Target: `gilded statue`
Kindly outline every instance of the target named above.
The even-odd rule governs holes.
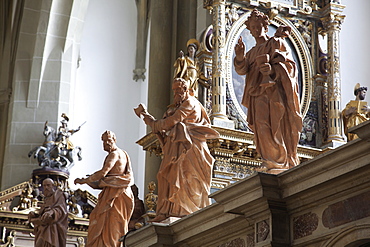
[[[365,100],[366,95],[367,91],[367,87],[361,86],[358,82],[354,89],[355,100],[351,100],[346,106],[342,113],[344,125],[344,131],[347,138],[347,142],[358,138],[359,137],[355,134],[347,132],[350,128],[355,126],[370,119],[370,107]]]
[[[87,246],[95,247],[108,246],[120,246],[119,239],[128,232],[128,224],[134,209],[134,196],[130,187],[134,184],[134,179],[129,156],[125,151],[117,147],[116,142],[116,136],[112,131],[107,131],[102,134],[103,148],[108,154],[105,159],[102,169],[97,171],[86,178],[76,178],[74,184],[87,184],[93,188],[102,190],[99,195],[97,204],[90,215],[87,242]]]
[[[182,78],[189,82],[190,88],[190,94],[193,96],[198,97],[198,80],[200,75],[199,64],[198,60],[196,56],[196,52],[198,51],[200,44],[196,39],[190,39],[187,43],[187,53],[184,57],[184,52],[182,51],[179,52],[179,56],[174,64],[175,69],[174,74],[174,78]]]
[[[268,16],[261,12],[255,9],[252,12],[245,23],[247,28],[255,39],[256,45],[246,52],[242,37],[239,38],[235,47],[235,54],[234,63],[236,72],[240,75],[246,75],[244,91],[241,104],[248,108],[247,120],[254,133],[254,140],[257,152],[261,155],[262,165],[269,173],[277,173],[282,170],[296,166],[300,163],[297,153],[297,147],[299,140],[302,127],[302,118],[300,112],[298,85],[298,71],[290,50],[289,46],[284,39],[290,35],[291,28],[286,26],[279,26],[273,38],[267,35],[269,20]]]
[[[35,244],[36,247],[53,246],[66,246],[66,242],[68,225],[68,218],[67,203],[66,201],[67,197],[65,193],[55,186],[54,181],[49,178],[45,178],[42,183],[43,188],[44,202],[38,212],[31,211],[29,214],[29,221],[34,224]]]
[[[146,124],[151,127],[152,131],[162,138],[162,142],[163,158],[157,175],[158,185],[158,198],[156,212],[157,216],[152,221],[159,222],[171,217],[183,217],[209,205],[210,201],[209,197],[213,164],[215,160],[210,153],[206,141],[208,139],[219,138],[219,133],[211,128],[210,121],[205,110],[199,101],[195,97],[190,94],[190,90],[189,82],[181,78],[175,78],[172,84],[172,88],[174,93],[174,103],[165,114],[164,119],[156,119],[140,106],[141,110],[134,109],[138,116],[142,115]]]

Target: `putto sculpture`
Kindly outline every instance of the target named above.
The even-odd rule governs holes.
[[[274,173],[278,173],[286,169],[296,166],[300,163],[297,153],[297,147],[299,140],[302,127],[302,118],[300,112],[298,85],[298,72],[289,47],[284,39],[290,35],[291,27],[283,26],[278,27],[274,37],[268,37],[267,33],[269,22],[269,17],[255,8],[245,23],[247,28],[255,39],[256,45],[246,52],[242,37],[240,37],[235,47],[235,54],[234,63],[236,72],[240,75],[246,75],[244,93],[242,99],[242,105],[248,108],[248,113],[247,120],[254,133],[254,140],[256,147],[256,151],[261,155],[262,165],[267,172]]]
[[[210,192],[211,177],[214,159],[210,153],[206,141],[208,139],[214,139],[219,137],[219,133],[211,128],[210,121],[205,110],[199,101],[189,93],[189,82],[182,78],[175,78],[173,82],[172,87],[174,94],[174,104],[169,107],[163,119],[156,119],[151,115],[147,111],[143,105],[139,105],[135,110],[136,115],[144,117],[144,121],[158,137],[162,144],[163,158],[157,175],[158,185],[158,199],[156,212],[157,216],[152,221],[159,222],[171,217],[183,217],[211,204],[208,196]]]
[[[55,129],[48,125],[48,121],[45,122],[43,134],[45,137],[44,143],[40,146],[38,146],[31,150],[28,155],[30,157],[32,156],[37,159],[40,166],[45,167],[61,169],[66,170],[70,169],[74,164],[75,158],[77,155],[78,160],[82,160],[81,151],[81,147],[73,145],[69,139],[70,136],[79,131],[81,127],[84,123],[76,129],[69,129],[67,125],[69,119],[64,112],[62,115],[63,120],[61,122],[62,125],[59,127],[58,132]]]

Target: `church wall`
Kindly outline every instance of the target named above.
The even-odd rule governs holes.
[[[71,85],[74,66],[75,53],[78,48],[78,35],[73,35],[82,23],[84,16],[84,11],[87,2],[83,0],[75,2],[69,1],[54,1],[40,0],[38,1],[25,1],[19,35],[14,73],[13,92],[9,107],[7,136],[1,185],[6,188],[29,179],[33,169],[37,168],[37,162],[27,157],[28,152],[33,148],[42,144],[43,140],[42,132],[45,121],[48,121],[50,126],[56,128],[61,112],[69,112],[70,104],[69,90]]]
[[[145,124],[135,115],[133,109],[140,103],[147,104],[147,79],[135,81],[133,79],[133,72],[135,65],[136,31],[137,16],[135,1],[128,1],[112,0],[108,1],[90,0],[84,25],[81,35],[80,66],[77,70],[76,84],[72,94],[74,105],[72,116],[74,128],[86,121],[79,132],[73,136],[73,142],[82,147],[83,159],[71,169],[70,183],[73,183],[74,178],[90,174],[101,168],[106,154],[102,146],[101,135],[106,129],[115,132],[118,146],[127,151],[130,156],[135,178],[135,182],[139,188],[139,196],[143,198],[144,182],[144,152],[135,142],[143,136],[146,132]],[[91,189],[87,186],[71,186],[75,188],[87,189],[96,195],[101,191]],[[148,79],[148,66],[146,75]]]

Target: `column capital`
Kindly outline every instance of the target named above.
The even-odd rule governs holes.
[[[340,30],[341,28],[342,23],[344,22],[345,16],[345,15],[334,13],[331,12],[329,15],[322,18],[321,19],[323,25],[325,30],[328,31]]]

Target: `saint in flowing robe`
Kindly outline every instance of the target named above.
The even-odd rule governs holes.
[[[157,120],[153,123],[152,128],[154,133],[164,133],[163,159],[157,176],[158,184],[158,190],[157,215],[168,217],[183,217],[211,204],[208,196],[210,192],[210,188],[214,158],[210,154],[206,141],[208,139],[219,138],[219,133],[210,127],[210,121],[205,110],[199,101],[194,96],[189,96],[180,106],[172,110],[171,115],[163,119]]]
[[[44,202],[39,212],[39,217],[35,218],[31,218],[31,222],[33,222],[35,226],[34,235],[35,233],[35,247],[61,247],[66,246],[66,241],[68,225],[68,214],[66,200],[66,195],[58,188],[51,196],[45,197]],[[47,211],[52,212],[52,218],[46,222],[41,220],[41,216]]]
[[[248,108],[247,120],[254,133],[254,139],[256,147],[256,151],[261,155],[263,163],[268,169],[285,169],[290,168],[299,164],[299,159],[297,153],[297,147],[299,140],[302,127],[302,118],[300,112],[297,72],[296,65],[290,53],[289,47],[283,38],[275,35],[263,43],[253,47],[245,54],[245,58],[241,61],[234,59],[234,63],[236,72],[241,75],[246,75],[244,92],[241,104]],[[270,64],[272,68],[271,79],[276,83],[270,87],[260,86],[263,80],[263,76],[255,59],[262,54],[268,54],[270,58]]]

